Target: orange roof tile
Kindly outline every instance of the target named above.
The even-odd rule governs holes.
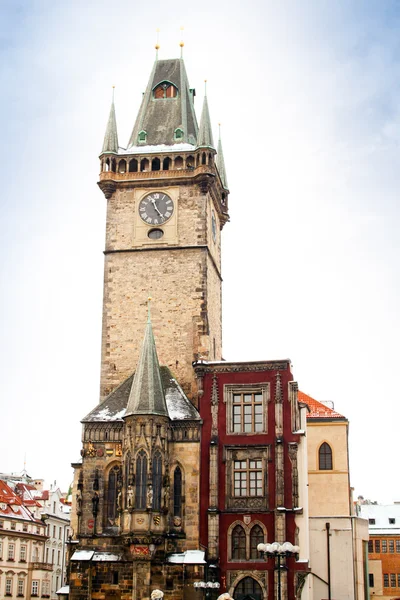
[[[310,410],[310,411],[307,415],[307,419],[319,419],[323,418],[328,419],[347,419],[341,414],[337,412],[333,409],[322,403],[316,400],[303,392],[299,391],[298,394],[298,400],[307,404]]]

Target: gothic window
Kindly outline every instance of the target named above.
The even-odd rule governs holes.
[[[319,449],[319,470],[333,470],[332,454],[332,450],[328,443],[324,442]]]
[[[161,455],[158,451],[153,457],[152,468],[152,476],[153,498],[153,509],[160,510],[161,506],[162,479],[162,462]]]
[[[138,455],[136,461],[136,504],[137,508],[142,509],[146,509],[147,480],[148,463],[146,454],[142,449]]]
[[[234,461],[234,497],[250,497],[261,496],[263,495],[262,474],[262,459],[252,460],[247,459],[247,460]]]
[[[206,153],[202,153],[202,165],[206,165]]]
[[[182,517],[182,472],[179,466],[174,470],[173,492],[174,496],[173,495],[174,503],[174,516]]]
[[[163,167],[162,165],[163,170],[169,170],[170,168],[171,163],[171,159],[169,157],[165,157],[163,161]]]
[[[268,383],[237,385],[228,384],[224,386],[224,401],[227,405],[227,434],[258,434],[267,432],[267,410],[270,397],[270,388]]]
[[[244,529],[238,524],[234,529],[232,533],[232,547],[231,556],[232,560],[246,560],[246,535]]]
[[[175,158],[174,164],[174,168],[177,169],[182,169],[183,167],[183,161],[182,157],[179,156]]]
[[[120,466],[114,466],[110,471],[108,479],[107,493],[106,500],[106,510],[107,520],[109,524],[113,524],[115,519],[117,515],[117,506],[118,486],[120,475]]]
[[[243,600],[246,598],[250,598],[254,600],[262,600],[262,591],[261,587],[256,580],[251,577],[244,577],[238,584],[235,589],[233,596],[235,600]]]
[[[142,172],[149,171],[149,160],[145,158],[141,160],[140,165],[140,171]]]
[[[259,553],[257,549],[258,544],[264,543],[264,533],[262,529],[259,525],[254,525],[250,532],[250,559],[259,559]]]
[[[111,170],[112,172],[116,172],[116,161],[117,160],[113,159],[111,161]]]
[[[118,172],[120,173],[124,173],[126,172],[126,168],[127,164],[125,159],[122,159],[119,163],[118,168]]]
[[[176,87],[172,84],[168,82],[163,82],[154,87],[153,95],[155,99],[172,98],[177,97],[178,91]]]

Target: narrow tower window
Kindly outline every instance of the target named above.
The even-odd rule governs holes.
[[[332,455],[332,449],[328,443],[324,442],[319,449],[319,470],[332,470],[333,466]]]
[[[154,171],[159,171],[160,169],[160,159],[158,158],[154,158],[152,161],[152,166],[151,170]]]
[[[160,510],[161,506],[161,499],[162,477],[162,463],[161,456],[158,451],[153,458],[152,471],[153,500],[153,509]]]
[[[264,534],[262,529],[259,525],[255,525],[251,530],[250,535],[250,559],[259,559],[259,553],[257,549],[258,544],[264,543]]]
[[[113,525],[115,519],[117,515],[117,495],[118,481],[120,474],[120,469],[117,465],[109,472],[107,495],[107,521],[109,525]]]
[[[143,450],[139,452],[136,461],[136,504],[137,508],[144,509],[146,508],[147,480],[147,458],[146,454]]]
[[[182,473],[179,466],[175,468],[174,475],[174,516],[182,517]]]

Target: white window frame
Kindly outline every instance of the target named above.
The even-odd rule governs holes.
[[[227,418],[226,428],[227,434],[236,436],[241,435],[251,436],[252,435],[265,435],[268,431],[268,404],[270,400],[270,382],[261,382],[254,384],[225,384],[223,398],[227,408],[226,410]],[[261,394],[262,398],[262,407],[261,411],[262,417],[262,425],[260,431],[244,431],[244,424],[243,422],[241,431],[234,431],[234,420],[233,416],[234,406],[234,395],[238,395],[251,394],[254,398],[254,394]],[[250,406],[254,406],[254,401],[248,405]],[[255,424],[253,423],[252,428],[255,429]],[[244,405],[246,403],[240,403]]]
[[[39,580],[32,580],[31,595],[34,596],[39,596]]]

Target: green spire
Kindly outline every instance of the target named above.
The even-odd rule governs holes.
[[[214,148],[214,145],[212,131],[207,99],[206,90],[206,81],[205,83],[205,93],[202,112],[200,122],[198,135],[197,142],[197,147],[209,147]]]
[[[168,412],[161,380],[160,370],[152,328],[150,312],[150,300],[149,298],[148,311],[148,317],[142,346],[136,371],[134,377],[130,393],[125,416],[149,414],[168,416]]]
[[[118,140],[116,120],[115,112],[114,99],[114,86],[113,88],[113,94],[111,107],[105,135],[103,144],[102,153],[108,152],[117,153],[118,151]]]
[[[219,123],[219,137],[217,150],[216,163],[217,168],[224,188],[228,190],[228,185],[226,172],[223,152],[221,138],[220,127]]]

